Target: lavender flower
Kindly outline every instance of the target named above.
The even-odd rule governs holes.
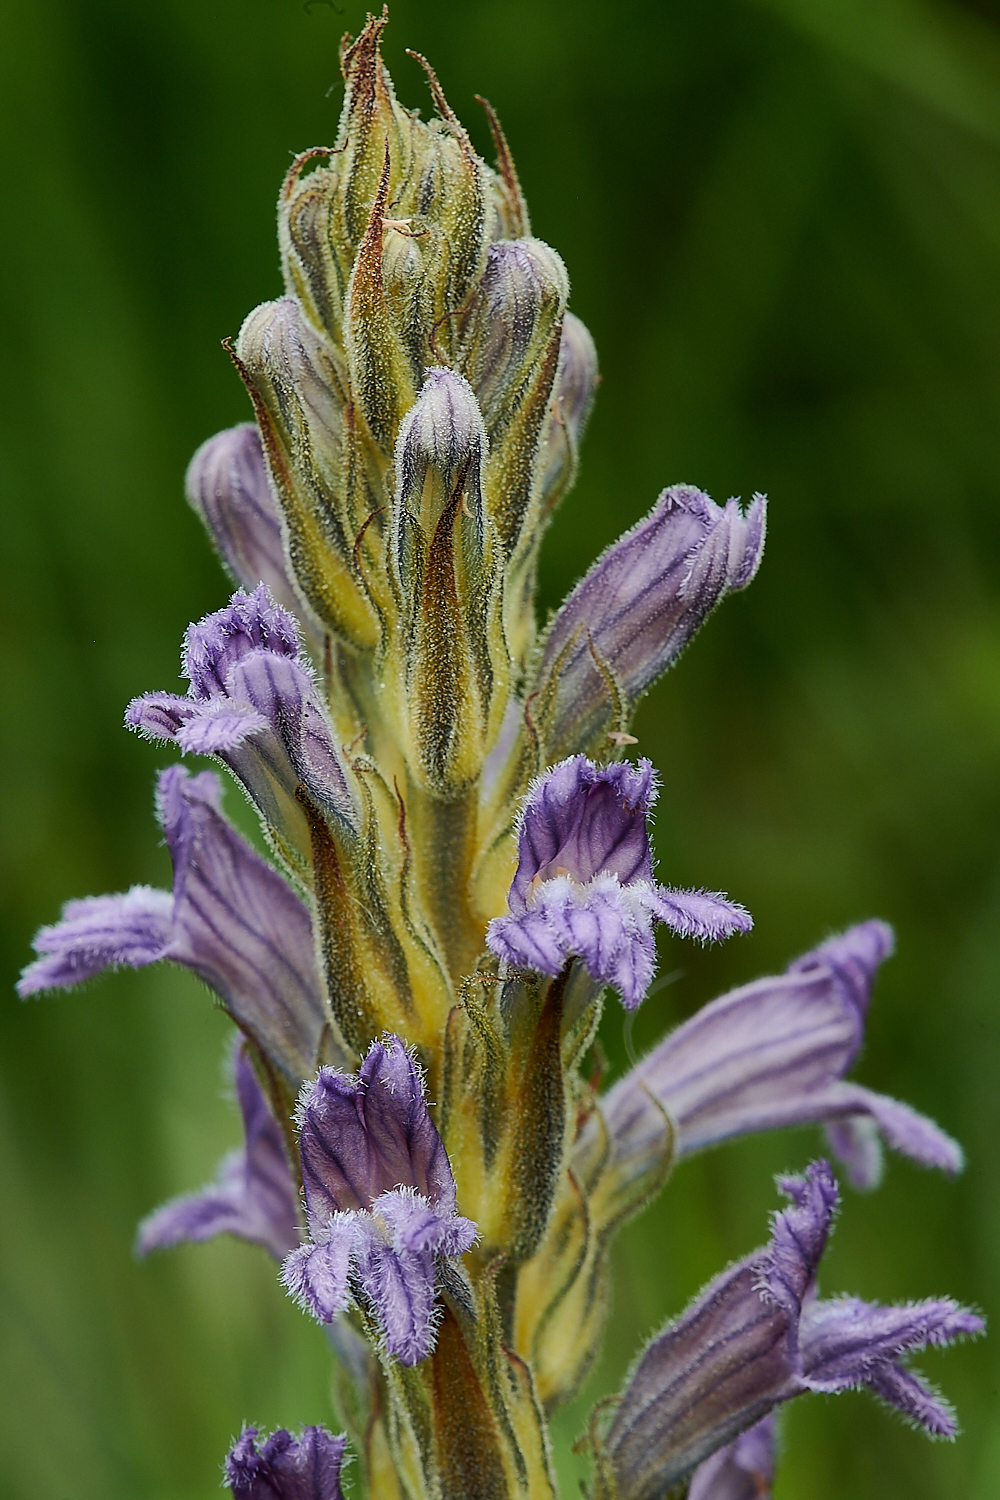
[[[803,1178],[785,1178],[779,1183],[793,1205],[776,1216],[770,1245],[718,1276],[676,1321],[651,1341],[627,1384],[604,1443],[604,1460],[612,1470],[619,1500],[656,1500],[705,1459],[782,1402],[809,1391],[837,1392],[864,1385],[936,1436],[954,1436],[955,1424],[949,1408],[902,1362],[910,1351],[980,1333],[983,1320],[947,1298],[891,1308],[850,1299],[816,1300],[815,1279],[837,1201],[837,1187],[826,1162],[816,1162]]]
[[[185,752],[216,755],[237,775],[263,816],[281,852],[297,867],[307,867],[311,847],[308,826],[296,793],[301,786],[337,827],[352,830],[358,817],[339,752],[293,617],[276,605],[263,584],[250,595],[238,591],[227,606],[187,630],[182,664],[191,684],[187,696],[149,692],[129,704],[126,724],[149,738],[172,740]]]
[[[289,1290],[320,1322],[328,1322],[350,1302],[352,1271],[382,1330],[388,1352],[409,1366],[424,1358],[433,1347],[435,1326],[435,1259],[461,1255],[475,1243],[476,1225],[455,1213],[456,1189],[447,1154],[427,1108],[421,1076],[409,1052],[395,1036],[373,1044],[355,1080],[325,1068],[303,1099],[300,1111],[300,1151],[310,1243],[290,1254],[282,1275]]]
[[[340,1477],[346,1443],[345,1436],[334,1437],[324,1427],[315,1426],[304,1429],[299,1439],[284,1429],[279,1429],[258,1448],[256,1427],[246,1427],[226,1459],[225,1481],[233,1494],[249,1500],[342,1500]]]
[[[203,1241],[223,1231],[262,1246],[280,1261],[299,1244],[297,1188],[290,1170],[283,1134],[264,1097],[242,1041],[236,1048],[234,1063],[236,1091],[244,1123],[245,1147],[222,1159],[216,1181],[199,1192],[168,1202],[140,1225],[136,1251],[141,1255],[185,1241]]]
[[[39,931],[34,944],[41,957],[25,970],[18,987],[22,999],[46,989],[67,989],[114,966],[140,967],[166,959],[190,968],[218,994],[230,1014],[254,1039],[294,1090],[315,1070],[327,1016],[315,959],[310,913],[285,881],[252,850],[221,814],[219,778],[207,771],[191,778],[183,767],[177,765],[160,774],[156,806],[174,865],[173,894],[140,886],[122,894],[68,902],[60,922]]]
[[[593,744],[604,728],[623,729],[621,722],[611,722],[616,708],[609,683],[619,698],[618,712],[628,712],[645,690],[670,666],[725,593],[746,587],[755,575],[762,554],[765,528],[765,499],[756,495],[745,516],[734,499],[721,508],[696,487],[677,485],[665,490],[648,516],[612,544],[563,603],[548,629],[535,681],[535,695],[545,708],[544,733],[549,759],[556,759],[578,744]]]
[[[662,1137],[664,1110],[677,1128],[674,1149],[679,1157],[740,1134],[798,1124],[826,1122],[833,1147],[844,1155],[852,1181],[861,1188],[876,1185],[881,1164],[878,1136],[856,1128],[870,1125],[895,1149],[925,1165],[953,1173],[962,1167],[962,1149],[933,1123],[904,1104],[842,1079],[860,1049],[874,972],[893,947],[891,929],[872,920],[852,928],[793,962],[784,975],[754,982],[712,1002],[676,1030],[612,1088],[601,1104],[603,1123],[591,1122],[577,1149],[581,1157],[594,1150],[606,1129],[623,1172]]]
[[[676,889],[655,885],[647,820],[657,789],[649,760],[598,767],[581,755],[563,762],[533,784],[518,830],[518,864],[509,895],[510,915],[492,919],[486,937],[493,952],[511,964],[556,975],[571,957],[580,957],[594,981],[615,986],[627,1008],[637,1007],[647,990],[655,968],[654,923],[659,920],[682,935],[709,941],[750,929],[752,922],[746,910],[717,893]]]
[[[699,1465],[692,1477],[686,1500],[769,1500],[775,1467],[775,1417],[770,1413]]]

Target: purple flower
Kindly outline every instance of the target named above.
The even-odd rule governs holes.
[[[881,1163],[879,1133],[893,1148],[923,1164],[954,1173],[962,1166],[961,1148],[928,1119],[899,1102],[842,1079],[859,1051],[875,971],[892,949],[892,930],[877,920],[855,926],[793,962],[784,975],[758,980],[710,1003],[672,1033],[611,1089],[600,1105],[604,1124],[588,1126],[589,1137],[607,1129],[621,1159],[642,1157],[646,1144],[662,1135],[664,1109],[675,1123],[677,1154],[683,1156],[736,1135],[799,1124],[825,1122],[833,1149],[844,1158],[853,1183],[863,1188],[877,1185]]]
[[[766,500],[757,495],[745,516],[734,499],[721,508],[705,494],[692,486],[678,485],[665,490],[648,516],[627,532],[603,554],[558,610],[548,631],[536,679],[539,696],[554,690],[555,698],[545,725],[546,749],[551,760],[580,744],[589,744],[608,723],[612,708],[606,673],[611,672],[626,709],[667,669],[725,593],[746,587],[755,574],[763,550]]]
[[[264,1247],[280,1261],[299,1244],[297,1188],[290,1169],[281,1129],[270,1111],[242,1041],[237,1046],[234,1059],[235,1086],[245,1128],[245,1146],[222,1160],[216,1181],[199,1192],[169,1201],[140,1225],[136,1252],[142,1255],[186,1241],[202,1241],[224,1231]]]
[[[202,519],[222,559],[235,581],[250,591],[265,583],[277,604],[301,619],[304,608],[288,575],[279,509],[272,493],[258,427],[255,423],[244,423],[215,435],[201,445],[190,462],[186,478],[186,497]]]
[[[327,1020],[323,991],[317,970],[309,911],[281,876],[264,862],[221,815],[219,779],[210,771],[191,777],[182,766],[173,766],[159,777],[157,804],[174,868],[173,894],[138,886],[124,894],[68,902],[60,922],[39,932],[34,945],[41,957],[26,969],[18,987],[22,998],[46,989],[69,988],[113,966],[141,967],[160,960],[173,960],[191,969],[220,996],[232,1018],[256,1041],[294,1089],[315,1071],[320,1040]]]
[[[555,975],[571,957],[580,957],[595,982],[615,986],[628,1009],[640,1004],[655,968],[654,922],[661,921],[682,935],[709,941],[750,929],[752,921],[743,908],[714,892],[679,890],[655,884],[647,820],[657,789],[649,760],[598,767],[581,755],[560,763],[533,784],[518,829],[519,861],[508,899],[510,914],[491,921],[486,939],[493,952],[511,964]]]
[[[475,1243],[476,1225],[455,1213],[456,1189],[447,1154],[427,1108],[421,1074],[401,1040],[391,1036],[372,1046],[356,1079],[324,1067],[300,1106],[300,1151],[310,1242],[286,1259],[283,1278],[290,1292],[321,1322],[328,1322],[347,1305],[355,1286],[371,1307],[382,1330],[388,1352],[405,1365],[414,1365],[433,1348],[436,1322],[435,1287],[437,1257],[458,1257]]]
[[[907,1354],[928,1344],[943,1344],[982,1331],[982,1319],[947,1298],[891,1308],[850,1299],[816,1300],[815,1278],[837,1201],[837,1186],[826,1162],[816,1162],[803,1178],[791,1177],[779,1183],[793,1204],[775,1217],[770,1245],[716,1277],[677,1320],[650,1342],[625,1389],[605,1442],[605,1456],[614,1473],[619,1500],[653,1500],[782,1402],[807,1391],[837,1392],[865,1385],[935,1436],[954,1436],[954,1415],[903,1362]]]
[[[275,605],[263,583],[251,594],[235,593],[228,606],[187,629],[184,650],[184,672],[191,682],[187,696],[152,692],[132,701],[125,716],[127,725],[150,738],[172,740],[185,752],[217,755],[240,779],[275,836],[280,852],[297,865],[308,864],[310,849],[308,826],[296,794],[300,787],[338,826],[353,830],[357,818],[354,803],[308,659],[302,651],[296,619]]]
[[[686,1500],[769,1500],[775,1467],[775,1417],[770,1413],[759,1422],[700,1464],[692,1477]]]
[[[342,1500],[340,1477],[346,1443],[345,1436],[332,1436],[323,1426],[305,1427],[300,1438],[295,1438],[287,1430],[279,1429],[258,1449],[257,1443],[258,1429],[246,1427],[226,1458],[225,1482],[233,1493],[248,1500]]]

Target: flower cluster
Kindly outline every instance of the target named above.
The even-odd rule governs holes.
[[[482,162],[425,63],[436,114],[429,124],[399,106],[379,53],[384,13],[342,51],[346,96],[337,144],[296,158],[278,200],[285,295],[251,312],[231,353],[256,419],[207,441],[189,467],[188,492],[237,588],[229,603],[186,631],[183,693],[147,692],[127,708],[130,729],[225,767],[255,806],[272,858],[264,860],[225,819],[217,774],[173,765],[160,774],[156,806],[173,864],[173,886],[75,901],[39,935],[19,993],[74,987],[112,967],[178,962],[206,982],[240,1032],[232,1056],[246,1142],[205,1189],[165,1204],[139,1228],[141,1253],[228,1231],[265,1248],[280,1264],[284,1288],[328,1330],[362,1490],[380,1500],[486,1500],[555,1496],[547,1416],[578,1388],[602,1338],[613,1233],[660,1190],[684,1156],[747,1132],[818,1124],[856,1187],[878,1183],[882,1144],[949,1174],[961,1169],[961,1149],[929,1119],[846,1078],[861,1046],[874,976],[893,945],[884,923],[864,921],[793,962],[704,1006],[601,1095],[584,1074],[607,989],[633,1011],[654,980],[656,924],[704,943],[748,931],[751,916],[727,895],[657,882],[648,824],[658,785],[649,760],[624,761],[633,707],[725,596],[751,583],[764,547],[765,500],[719,506],[697,488],[675,485],[595,565],[538,633],[533,585],[544,526],[571,484],[598,373],[592,340],[567,305],[569,283],[559,255],[532,235],[510,150],[490,106],[497,169]],[[765,1248],[725,1271],[642,1351],[618,1398],[591,1425],[594,1500],[654,1500],[687,1483],[690,1500],[767,1496],[773,1478],[776,1412],[793,1396],[864,1386],[935,1436],[954,1434],[952,1412],[906,1363],[911,1351],[979,1332],[981,1319],[945,1298],[890,1307],[817,1295],[817,1276],[839,1191],[822,1159],[779,1185],[789,1199]],[[225,1460],[229,1490],[250,1500],[339,1500],[348,1438],[315,1427],[262,1439],[248,1426]]]

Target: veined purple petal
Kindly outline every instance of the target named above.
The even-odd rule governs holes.
[[[256,1042],[294,1088],[315,1070],[321,1035],[327,1022],[324,994],[317,969],[309,911],[283,878],[253,851],[221,814],[219,779],[209,771],[191,778],[182,766],[174,766],[160,775],[156,802],[174,867],[173,895],[138,887],[124,896],[99,897],[67,905],[62,922],[41,931],[35,944],[42,957],[25,971],[20,988],[22,997],[48,987],[66,988],[119,963],[137,967],[169,958],[191,969],[220,996],[231,1016]]]
[[[340,1474],[344,1459],[346,1437],[331,1435],[324,1427],[306,1427],[299,1438],[280,1428],[257,1450],[258,1429],[246,1427],[226,1459],[226,1484],[234,1494],[249,1500],[342,1500]]]
[[[845,1299],[823,1302],[815,1299],[815,1279],[837,1201],[837,1188],[827,1163],[817,1161],[802,1178],[785,1178],[779,1185],[792,1200],[791,1206],[775,1216],[771,1244],[715,1279],[674,1323],[652,1340],[627,1383],[603,1447],[612,1468],[619,1500],[657,1500],[701,1463],[695,1497],[717,1500],[708,1480],[719,1480],[719,1498],[743,1497],[732,1468],[733,1447],[711,1467],[705,1461],[758,1424],[779,1403],[809,1391],[835,1392],[863,1384],[938,1436],[954,1432],[950,1411],[900,1360],[928,1343],[945,1344],[982,1331],[982,1319],[948,1299],[891,1308]]]
[[[245,423],[219,433],[202,444],[190,462],[185,484],[188,501],[201,517],[226,566],[238,584],[253,592],[261,582],[267,585],[277,605],[301,619],[304,610],[289,575],[283,542],[280,511],[270,487],[259,431],[255,423]]]
[[[190,681],[192,696],[198,699],[230,695],[228,680],[232,668],[247,656],[261,651],[295,660],[301,651],[297,623],[292,615],[277,606],[265,586],[258,586],[252,593],[236,592],[226,607],[209,615],[186,631],[183,653],[183,672]]]
[[[124,966],[139,968],[163,958],[171,933],[173,901],[168,893],[137,885],[124,894],[89,898],[66,903],[60,922],[40,929],[32,944],[40,957],[25,969],[16,989],[22,999],[46,989],[67,988],[87,980],[110,967]]]
[[[644,758],[636,768],[626,761],[599,767],[582,755],[561,762],[535,781],[529,793],[518,829],[518,865],[509,895],[510,910],[518,915],[527,909],[534,884],[565,873],[582,885],[600,873],[615,873],[624,884],[634,880],[652,881],[652,859],[646,820],[658,793],[652,763]]]
[[[372,1242],[368,1247],[359,1263],[359,1281],[372,1303],[385,1337],[387,1350],[405,1366],[413,1366],[430,1353],[434,1345],[437,1319],[434,1257],[430,1251],[409,1252],[388,1244]]]
[[[167,1248],[185,1240],[202,1241],[224,1231],[263,1246],[280,1261],[298,1245],[298,1192],[289,1166],[281,1130],[271,1114],[242,1043],[237,1048],[235,1060],[236,1089],[244,1124],[246,1147],[222,1160],[216,1182],[197,1193],[171,1201],[145,1220],[139,1230],[137,1253],[144,1255],[157,1248]]]
[[[282,1281],[296,1301],[322,1323],[329,1323],[349,1302],[348,1276],[352,1259],[371,1237],[371,1227],[368,1215],[351,1212],[333,1214],[323,1226],[314,1231],[316,1242],[303,1245],[289,1254],[282,1267]]]
[[[557,757],[576,745],[588,743],[609,711],[608,686],[594,659],[590,645],[611,670],[627,702],[632,703],[672,662],[725,593],[747,586],[756,571],[763,548],[765,500],[757,495],[745,516],[733,499],[723,508],[692,486],[678,485],[665,490],[650,513],[606,551],[563,603],[548,632],[536,680],[540,686],[558,674],[556,707],[548,738],[550,756]]]
[[[752,919],[744,907],[730,900],[721,893],[702,890],[680,890],[672,887],[655,886],[641,893],[642,902],[654,917],[682,936],[696,939],[704,943],[721,940],[737,932],[749,932],[753,925]]]
[[[619,1118],[627,1122],[636,1147],[642,1142],[635,1115],[645,1113],[651,1135],[661,1131],[660,1108],[668,1112],[678,1128],[677,1149],[682,1156],[739,1134],[806,1123],[826,1122],[832,1129],[831,1144],[844,1151],[854,1182],[863,1186],[877,1182],[878,1154],[866,1121],[873,1122],[889,1145],[921,1163],[951,1172],[961,1169],[961,1149],[932,1122],[901,1103],[841,1079],[860,1047],[870,990],[878,964],[891,950],[891,932],[881,923],[867,921],[792,963],[784,975],[757,981],[710,1003],[666,1038],[610,1091],[602,1104],[603,1119],[614,1136]]]
[[[689,1487],[687,1500],[770,1500],[775,1467],[775,1419],[772,1412],[706,1460],[695,1470]]]
[[[454,1256],[462,1254],[471,1248],[477,1238],[477,1227],[473,1222],[452,1212],[442,1213],[442,1209],[412,1188],[397,1188],[384,1193],[373,1202],[371,1211],[384,1236],[398,1249],[412,1253],[432,1252]]]
[[[356,1080],[324,1067],[300,1104],[300,1151],[309,1223],[321,1224],[330,1213],[367,1208],[382,1194],[398,1186],[412,1188],[430,1200],[441,1214],[454,1211],[455,1185],[445,1149],[427,1108],[422,1077],[409,1052],[395,1036],[373,1044]]]

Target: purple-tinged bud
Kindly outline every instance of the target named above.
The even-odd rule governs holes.
[[[372,509],[371,494],[356,461],[352,420],[346,413],[349,387],[344,353],[313,326],[294,297],[284,297],[256,308],[245,320],[237,342],[236,363],[252,397],[267,452],[277,499],[283,514],[289,561],[297,588],[316,616],[329,630],[360,647],[372,647],[378,635],[375,617],[355,555],[355,541]]]
[[[644,997],[655,968],[654,922],[661,921],[682,935],[712,941],[753,926],[746,910],[717,893],[674,889],[654,884],[647,819],[657,793],[652,764],[643,759],[637,768],[626,762],[599,767],[580,755],[560,763],[533,784],[518,829],[518,865],[508,898],[510,914],[491,921],[486,940],[493,952],[513,965],[556,975],[571,958],[580,957],[595,982],[615,986],[627,1008],[634,1008]]]
[[[396,503],[420,522],[429,537],[445,508],[453,500],[458,483],[467,497],[463,505],[482,523],[481,473],[489,446],[479,406],[469,382],[447,368],[435,367],[428,370],[420,394],[401,423],[395,457]],[[402,517],[398,524],[403,532],[407,524]]]
[[[372,1046],[356,1080],[325,1068],[302,1100],[299,1114],[301,1159],[310,1241],[285,1261],[283,1279],[291,1294],[321,1322],[327,1323],[350,1302],[353,1275],[382,1330],[388,1351],[406,1365],[416,1364],[433,1349],[438,1312],[434,1296],[438,1259],[459,1256],[475,1243],[476,1225],[455,1213],[456,1190],[447,1154],[428,1111],[421,1076],[409,1052],[395,1036]]]
[[[581,1161],[614,1141],[620,1171],[627,1173],[630,1158],[643,1159],[648,1143],[660,1140],[664,1111],[676,1126],[675,1151],[682,1157],[740,1134],[809,1123],[825,1123],[831,1145],[845,1158],[853,1183],[861,1188],[876,1186],[881,1170],[880,1132],[890,1146],[920,1163],[954,1173],[962,1166],[962,1149],[933,1123],[904,1104],[843,1079],[861,1046],[868,1003],[877,968],[892,950],[892,931],[882,922],[871,921],[855,926],[792,963],[784,975],[754,981],[710,1003],[674,1031],[612,1088],[601,1104],[601,1127],[589,1123],[576,1146]]]
[[[438,797],[449,798],[473,785],[502,718],[508,689],[509,661],[500,615],[503,579],[500,549],[484,503],[481,479],[488,441],[477,401],[467,381],[446,368],[429,370],[419,397],[402,422],[396,450],[396,490],[392,509],[391,562],[400,606],[396,638],[389,653],[396,675],[394,695],[402,739],[411,745],[425,785]]]
[[[258,1428],[247,1426],[228,1454],[225,1467],[225,1483],[233,1494],[245,1500],[342,1500],[340,1477],[346,1445],[346,1436],[333,1436],[324,1427],[314,1426],[304,1428],[300,1439],[280,1428],[257,1449]]]
[[[241,1040],[236,1049],[234,1064],[236,1091],[244,1123],[245,1148],[222,1159],[216,1181],[197,1193],[169,1201],[140,1225],[136,1252],[141,1255],[186,1241],[202,1241],[224,1232],[263,1246],[280,1261],[299,1244],[298,1191],[291,1172],[282,1133],[265,1099]]]
[[[865,1385],[936,1436],[954,1435],[953,1414],[902,1361],[910,1351],[981,1332],[982,1319],[946,1298],[891,1308],[846,1298],[820,1302],[815,1295],[816,1272],[829,1234],[838,1194],[830,1168],[823,1161],[812,1164],[804,1178],[787,1178],[778,1182],[793,1204],[775,1217],[770,1245],[716,1277],[678,1319],[651,1341],[626,1385],[600,1452],[600,1465],[611,1473],[617,1500],[657,1500],[712,1454],[761,1421],[777,1404],[809,1391],[837,1392]]]
[[[536,677],[535,700],[549,760],[579,746],[600,744],[607,731],[625,728],[615,716],[627,716],[637,699],[674,660],[725,594],[749,585],[759,564],[764,542],[765,500],[757,495],[745,516],[734,499],[721,508],[695,487],[679,485],[664,491],[651,513],[610,547],[564,602],[549,627]]]
[[[514,241],[501,241],[490,245],[480,287],[481,304],[473,319],[472,336],[463,353],[463,366],[476,393],[489,432],[506,427],[523,396],[523,388],[544,353],[564,311],[569,292],[568,278],[560,256],[541,241],[530,237]]]
[[[201,517],[227,569],[239,585],[251,591],[263,581],[279,606],[301,617],[304,609],[287,572],[279,508],[272,494],[258,428],[254,423],[246,423],[216,434],[201,445],[190,462],[186,478],[186,492],[189,503]]]
[[[543,439],[541,495],[545,513],[549,513],[569,489],[575,477],[580,442],[593,402],[599,378],[596,348],[588,329],[579,318],[567,310],[563,319],[559,361],[552,401]]]
[[[697,1467],[693,1475],[686,1500],[770,1500],[775,1468],[775,1416],[770,1413]]]

